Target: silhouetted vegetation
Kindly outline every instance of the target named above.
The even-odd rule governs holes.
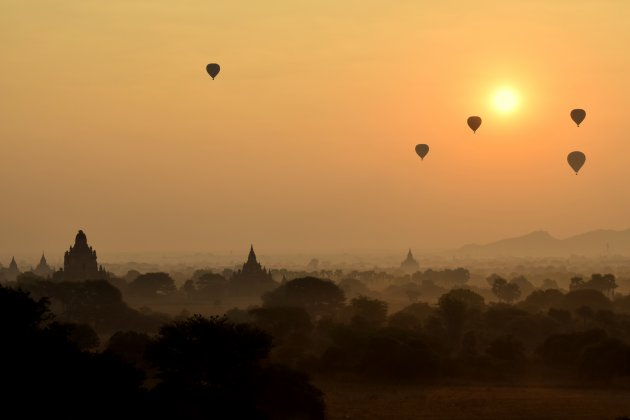
[[[313,316],[318,317],[333,314],[341,308],[345,299],[343,292],[336,284],[329,280],[325,280],[313,277],[305,277],[286,282],[263,296],[264,306],[268,307],[275,306],[294,306],[303,308]]]
[[[245,324],[233,324],[222,318],[205,318],[196,316],[186,320],[164,325],[155,339],[150,343],[146,353],[147,360],[157,368],[158,384],[151,390],[157,412],[166,418],[202,419],[213,418],[284,419],[289,418],[322,419],[324,411],[321,393],[309,383],[307,376],[286,367],[261,364],[271,350],[272,337],[261,330]],[[292,397],[289,402],[279,396]]]
[[[138,276],[128,284],[127,288],[128,292],[131,296],[155,298],[162,296],[168,296],[176,291],[175,283],[168,273],[158,272],[154,273],[150,273],[142,274]]]
[[[92,347],[93,342],[77,340],[77,336],[84,335],[80,328],[57,323],[49,312],[47,299],[32,300],[27,292],[0,287],[0,331],[3,339],[0,348],[0,391],[3,397],[3,412],[8,413],[20,413],[21,418],[32,418],[58,416],[69,419],[83,419],[87,416],[98,419],[110,418],[124,412],[132,416],[137,416],[146,395],[141,387],[144,377],[142,372],[125,363],[110,353],[91,353],[80,347]]]
[[[98,332],[105,333],[112,333],[122,329],[131,329],[139,331],[154,332],[170,318],[164,315],[142,313],[129,307],[124,301],[121,291],[106,280],[95,280],[97,281],[71,282],[40,281],[21,285],[24,289],[29,291],[35,298],[48,298],[53,312],[57,315],[58,319],[64,322],[86,324]]]
[[[309,382],[307,375],[284,366],[266,362],[272,346],[272,336],[252,325],[231,323],[225,318],[195,316],[163,325],[155,338],[132,332],[117,332],[110,339],[104,352],[91,351],[99,343],[92,329],[84,325],[60,324],[49,311],[47,299],[33,300],[27,292],[0,287],[0,331],[4,342],[0,349],[0,390],[3,396],[3,410],[20,414],[24,418],[50,417],[70,419],[96,418],[104,419],[116,416],[165,419],[196,419],[219,418],[277,419],[298,418],[317,420],[324,418],[324,406],[321,392]]]
[[[3,329],[10,345],[2,350],[7,367],[12,360],[7,381],[18,381],[15,389],[24,391],[33,380],[41,384],[31,389],[34,396],[53,386],[50,377],[68,372],[63,381],[80,381],[89,372],[91,376],[85,387],[67,385],[86,401],[75,406],[77,412],[105,402],[88,392],[116,385],[118,402],[95,416],[106,416],[127,403],[132,411],[156,418],[199,419],[203,418],[324,419],[323,394],[310,382],[309,375],[320,381],[400,384],[483,383],[525,383],[533,379],[550,384],[594,384],[612,386],[630,378],[630,297],[614,291],[619,288],[616,276],[593,274],[587,282],[576,276],[567,281],[569,291],[556,288],[557,282],[545,276],[535,284],[517,272],[480,277],[487,287],[470,284],[471,273],[464,268],[425,271],[408,274],[365,271],[318,270],[336,280],[284,270],[273,270],[284,279],[269,291],[271,271],[262,269],[251,250],[247,267],[233,284],[233,272],[218,274],[210,269],[196,270],[178,284],[167,272],[127,272],[126,277],[91,281],[50,281],[26,272],[17,276],[14,285],[31,293],[3,287]],[[216,316],[190,315],[188,304],[211,313],[222,312]],[[256,285],[259,295],[236,292],[249,283]],[[41,397],[55,408],[57,392]],[[171,315],[160,314],[151,308],[169,308]],[[67,418],[79,418],[72,411]],[[51,349],[45,356],[41,348]],[[60,365],[48,366],[58,359]]]

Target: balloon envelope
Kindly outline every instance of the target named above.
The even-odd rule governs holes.
[[[219,64],[213,63],[206,65],[206,69],[208,73],[212,78],[213,79],[217,76],[220,71],[220,67]]]
[[[567,156],[567,160],[572,169],[575,171],[576,175],[577,175],[579,171],[584,164],[586,159],[585,154],[579,151],[573,151]]]
[[[426,144],[417,144],[415,148],[416,153],[423,159],[428,154],[429,150],[429,146]]]
[[[585,110],[581,109],[573,109],[570,114],[572,120],[577,124],[578,128],[579,126],[585,118],[586,114]]]
[[[476,116],[472,116],[467,119],[467,123],[468,125],[473,131],[474,133],[480,126],[482,121],[480,117]]]

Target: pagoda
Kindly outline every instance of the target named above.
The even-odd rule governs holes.
[[[109,278],[107,272],[97,262],[97,256],[96,252],[92,247],[88,245],[87,238],[83,231],[80,229],[75,238],[75,242],[64,255],[64,267],[54,274],[54,279],[62,281],[74,281],[97,280],[104,280]]]
[[[39,263],[36,268],[32,270],[35,275],[45,278],[51,277],[54,271],[48,264],[45,257],[44,253],[43,252]]]
[[[242,268],[233,275],[230,282],[230,288],[232,293],[240,295],[259,295],[274,288],[278,285],[273,279],[270,271],[265,269],[258,261],[252,244],[247,260]]]
[[[412,254],[411,249],[409,249],[406,259],[401,263],[400,267],[405,273],[412,274],[419,270],[420,267],[419,264],[414,258]]]

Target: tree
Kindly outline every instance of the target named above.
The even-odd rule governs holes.
[[[438,304],[441,317],[444,320],[447,331],[451,340],[451,344],[455,345],[459,340],[463,331],[463,327],[466,319],[467,308],[465,303],[461,301],[442,296],[440,299]]]
[[[187,294],[189,298],[194,299],[212,300],[220,303],[227,293],[228,281],[222,275],[210,272],[203,272],[189,280],[184,284],[183,289]]]
[[[311,318],[304,308],[296,307],[283,307],[278,306],[274,307],[255,308],[248,311],[252,317],[255,325],[268,332],[276,339],[282,339],[288,335],[296,333],[306,333],[311,331],[312,327]]]
[[[510,281],[510,283],[518,285],[520,291],[523,296],[527,296],[532,293],[535,289],[534,285],[525,277],[523,276],[517,276]]]
[[[140,388],[144,374],[111,355],[85,352],[78,347],[71,335],[72,327],[54,322],[45,299],[33,300],[26,291],[8,289],[0,286],[0,332],[2,339],[0,350],[0,393],[3,399],[2,409],[6,413],[18,413],[23,418],[61,418],[73,420],[88,418],[107,419],[124,412],[134,417],[140,416],[139,406],[143,400],[143,392]]]
[[[467,289],[455,289],[439,297],[438,304],[440,317],[443,319],[451,346],[455,347],[459,346],[465,323],[474,319],[484,306],[484,301],[481,296]]]
[[[422,302],[418,302],[409,305],[389,317],[389,326],[398,328],[409,329],[419,328],[429,317],[434,311],[429,304]]]
[[[548,278],[544,279],[541,285],[541,289],[544,290],[555,289],[559,289],[559,287],[556,281]]]
[[[510,304],[521,296],[521,291],[517,283],[509,283],[504,279],[499,277],[494,279],[494,282],[492,286],[492,290],[495,295],[502,301],[504,301]]]
[[[600,292],[592,289],[577,289],[579,290],[574,290],[568,293],[564,296],[563,308],[572,311],[574,311],[583,306],[588,306],[595,310],[609,310],[612,306],[612,302]]]
[[[312,315],[316,317],[333,314],[343,305],[345,298],[343,291],[330,280],[325,280],[313,277],[304,277],[288,281],[275,289],[263,295],[263,307],[282,306],[293,306],[305,308]]]
[[[502,277],[495,273],[492,274],[486,278],[486,281],[491,288],[493,287],[496,280],[498,279],[502,279],[505,281]]]
[[[509,304],[519,299],[521,295],[521,291],[519,285],[514,283],[508,283],[503,290],[502,295],[503,295],[503,299]]]
[[[595,313],[591,307],[587,306],[582,306],[575,310],[576,314],[583,319],[584,326],[586,326],[587,321],[593,319],[595,315]]]
[[[352,312],[352,319],[353,323],[370,325],[371,326],[380,326],[386,322],[388,306],[386,302],[376,299],[371,299],[364,296],[360,296],[351,300],[350,308]]]
[[[53,317],[49,310],[49,300],[43,297],[36,301],[30,297],[30,293],[22,290],[16,290],[4,287],[0,284],[0,329],[5,337],[12,334],[17,334],[30,333],[38,330],[43,327],[44,323],[51,320]]]
[[[614,290],[618,287],[614,274],[596,274],[592,274],[591,279],[584,281],[582,277],[574,277],[571,279],[570,288],[571,291],[589,289],[598,291],[610,298],[614,297]]]
[[[413,334],[405,333],[384,329],[369,337],[363,349],[357,349],[349,355],[358,359],[357,370],[361,376],[372,378],[380,382],[389,381],[401,383],[423,381],[431,381],[437,376],[439,368],[437,356],[433,350],[425,341]]]
[[[456,269],[446,269],[439,271],[429,269],[424,272],[418,271],[412,275],[412,279],[414,282],[421,283],[424,281],[430,281],[439,286],[449,289],[455,287],[461,287],[467,283],[470,278],[470,274],[468,270],[463,268],[458,268]]]
[[[19,285],[23,285],[40,281],[44,281],[45,280],[42,276],[37,275],[31,271],[26,271],[28,272],[21,273],[17,275],[16,281]]]
[[[566,334],[553,334],[548,336],[540,347],[536,351],[541,357],[544,362],[550,365],[577,365],[582,353],[585,348],[596,344],[607,338],[607,333],[602,330],[590,330],[586,331]]]
[[[128,290],[131,295],[138,297],[142,297],[153,298],[161,296],[165,296],[174,293],[176,289],[174,281],[168,273],[160,272],[153,272],[140,275],[136,279],[129,283]]]
[[[570,283],[569,290],[571,291],[575,290],[582,289],[585,283],[582,277],[580,276],[575,276],[570,279]]]
[[[529,313],[514,306],[505,304],[495,304],[485,312],[485,317],[486,326],[494,330],[500,330],[511,333],[521,329],[528,329],[527,326],[533,320]]]
[[[128,271],[123,278],[127,283],[129,283],[133,281],[139,276],[143,274],[136,270],[131,269],[133,270],[128,270]]]
[[[499,300],[502,300],[502,294],[505,287],[508,284],[506,280],[501,277],[497,276],[493,279],[491,286],[493,294],[499,298]]]
[[[245,324],[231,324],[226,319],[214,317],[207,319],[197,315],[186,320],[173,322],[162,327],[154,342],[149,345],[146,352],[146,359],[157,368],[160,382],[152,391],[158,412],[173,414],[173,418],[199,419],[213,416],[217,418],[227,417],[229,407],[234,410],[230,417],[235,418],[259,418],[260,414],[255,407],[255,382],[259,369],[259,364],[267,355],[271,347],[271,338],[267,333]]]
[[[265,367],[262,363],[271,350],[271,336],[259,329],[247,324],[233,324],[219,317],[204,318],[198,315],[185,320],[173,322],[162,327],[158,336],[148,347],[146,357],[157,369],[160,382],[152,391],[153,403],[158,413],[165,417],[189,419],[225,418],[272,419],[288,418],[323,419],[323,402],[321,393],[308,382],[308,378],[287,368],[276,370],[272,367]],[[286,403],[279,395],[288,394],[303,402],[298,406],[291,403],[279,407],[280,400]]]
[[[585,348],[581,355],[579,368],[580,374],[583,378],[591,380],[609,380],[618,375],[622,375],[627,376],[630,372],[630,348],[627,344],[620,340],[615,338],[605,338],[599,342],[591,345]]]
[[[91,326],[84,324],[68,323],[70,324],[58,324],[58,327],[65,329],[64,333],[72,343],[82,350],[94,350],[99,346],[100,342],[97,334]]]
[[[392,328],[411,330],[418,329],[422,326],[418,319],[411,314],[399,311],[391,315],[388,320],[388,326]]]
[[[267,355],[271,347],[271,337],[262,331],[246,324],[231,324],[224,318],[215,317],[207,318],[196,315],[185,320],[173,322],[162,326],[156,339],[150,344],[147,354],[149,358],[160,370],[159,378],[167,382],[180,382],[190,380],[193,384],[198,383],[209,384],[216,383],[222,385],[237,381],[241,378],[245,379],[255,371],[254,367]]]
[[[133,331],[118,331],[109,338],[106,349],[127,362],[136,366],[140,366],[145,367],[144,354],[150,342],[150,337],[146,334]]]
[[[552,308],[561,308],[563,305],[564,297],[563,293],[556,289],[548,289],[546,290],[537,290],[533,292],[522,301],[518,306],[533,312],[539,312],[537,311],[545,312]]]
[[[347,297],[354,297],[362,295],[365,296],[372,294],[371,290],[362,282],[360,280],[353,278],[345,278],[339,282],[339,286]]]
[[[454,289],[441,296],[445,298],[457,300],[463,302],[467,308],[481,310],[485,307],[485,303],[484,298],[480,295],[468,289]]]
[[[299,362],[303,359],[304,353],[312,349],[312,338],[311,334],[313,327],[310,316],[304,308],[294,307],[266,307],[250,309],[249,313],[251,316],[251,323],[272,335],[274,340],[274,346],[269,358],[288,366],[297,366]]]
[[[572,322],[572,317],[570,312],[566,310],[553,308],[550,308],[547,314],[550,318],[563,325],[567,325]]]
[[[35,298],[49,297],[51,311],[55,313],[60,322],[69,323],[86,324],[99,333],[112,333],[123,328],[154,332],[160,325],[168,320],[168,316],[154,313],[150,314],[141,314],[137,311],[129,308],[123,300],[121,291],[105,280],[94,280],[96,281],[72,282],[63,282],[59,283],[50,281],[38,282],[25,286]]]
[[[267,367],[261,372],[260,381],[261,385],[257,392],[257,404],[260,410],[265,414],[265,418],[272,420],[299,419],[310,420],[325,420],[325,407],[322,392],[310,383],[309,377],[304,373],[279,365],[275,364]]]
[[[252,318],[250,312],[246,310],[240,309],[235,307],[225,312],[225,316],[230,322],[239,324],[252,322]]]

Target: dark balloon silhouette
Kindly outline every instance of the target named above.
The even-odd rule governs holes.
[[[206,65],[206,69],[208,73],[212,78],[214,81],[214,79],[218,74],[220,72],[220,68],[219,64],[213,63]]]
[[[586,114],[585,110],[581,109],[573,109],[570,114],[570,115],[572,119],[576,124],[579,127],[581,123],[582,123],[586,116]]]
[[[467,119],[467,122],[468,126],[473,130],[474,134],[476,131],[480,126],[482,122],[481,118],[477,116],[472,116]]]
[[[579,151],[575,151],[568,154],[567,160],[572,169],[575,171],[576,175],[577,175],[579,171],[584,164],[586,159],[585,154]]]
[[[429,146],[426,144],[417,144],[415,148],[416,153],[423,159],[428,154],[429,150]]]

